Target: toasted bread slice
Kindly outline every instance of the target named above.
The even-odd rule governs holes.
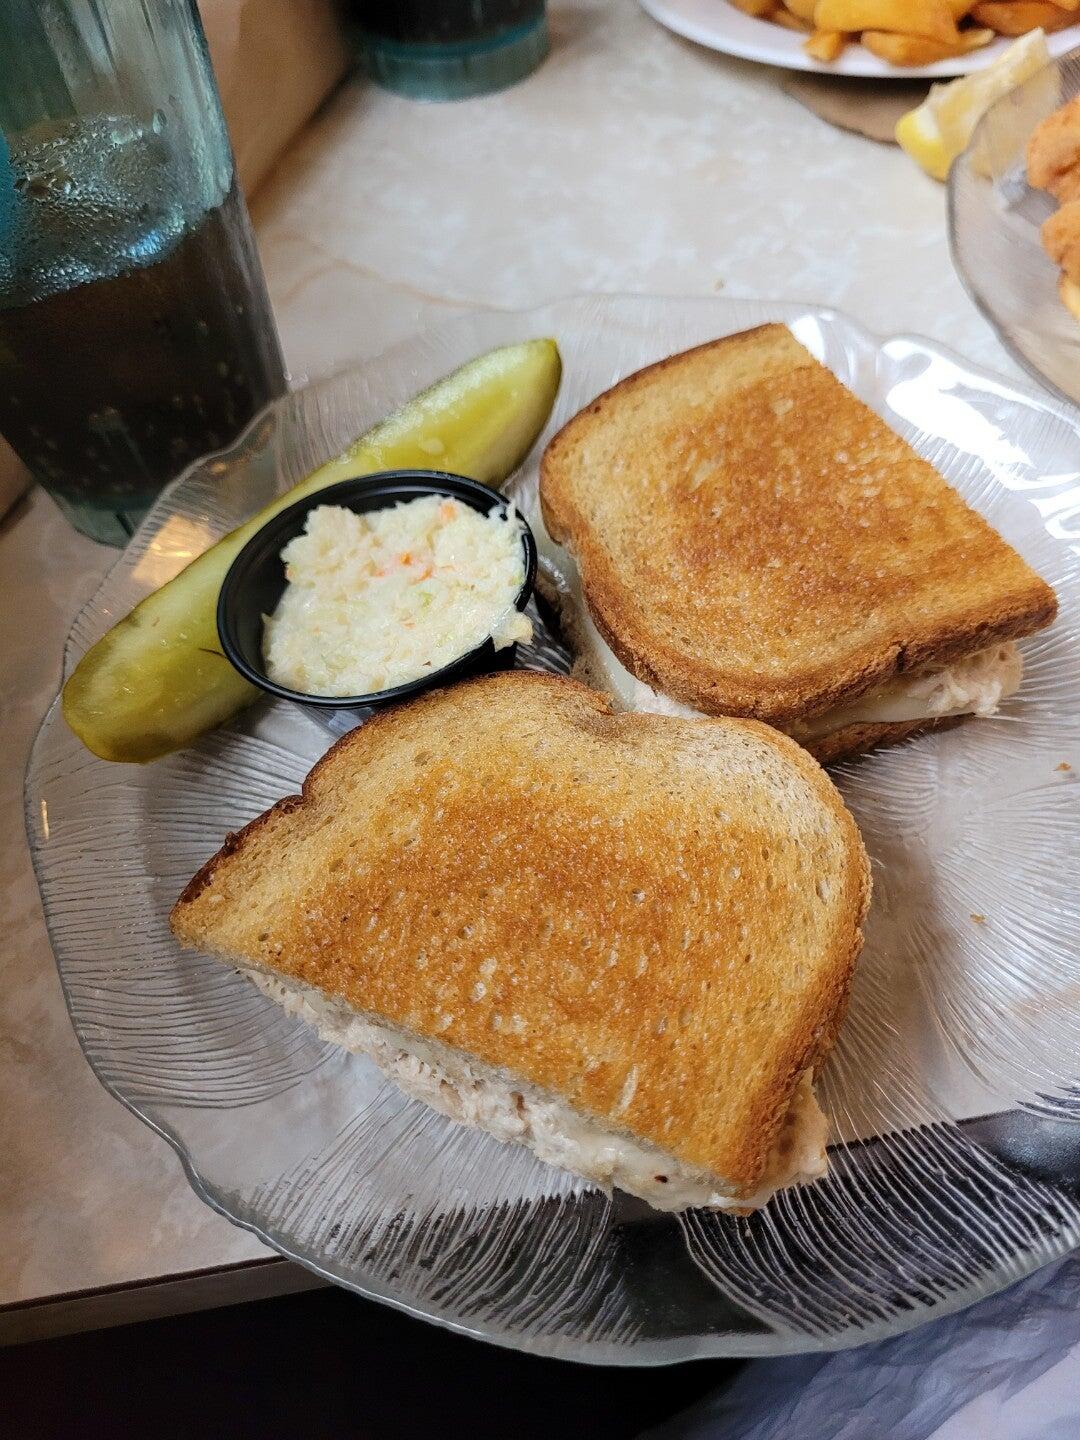
[[[677,701],[706,713],[754,717],[781,726],[839,707],[909,671],[958,659],[1046,626],[1057,612],[1054,593],[941,476],[779,325],[768,325],[681,353],[628,377],[573,418],[551,441],[541,463],[540,502],[547,529],[576,559],[589,611],[603,639],[632,676]]]
[[[921,735],[955,727],[971,716],[959,714],[929,720],[923,719],[893,722],[860,722],[845,724],[812,737],[800,737],[799,742],[821,765],[831,765],[881,747],[898,744]],[[610,664],[601,663],[595,651],[595,640],[588,636],[579,605],[572,596],[562,593],[542,579],[540,588],[559,614],[562,628],[576,655],[572,671],[574,678],[592,688],[608,693],[611,682]],[[678,703],[669,704],[663,696],[647,697],[619,694],[619,709],[678,715],[684,710]],[[687,707],[682,718],[694,718],[702,713]]]
[[[178,939],[255,973],[291,1006],[373,1057],[412,1094],[604,1184],[614,1182],[668,1209],[695,1202],[746,1209],[779,1185],[821,1169],[824,1135],[808,1088],[843,1015],[869,892],[869,870],[857,828],[825,773],[797,744],[759,723],[612,713],[606,698],[570,680],[513,671],[439,692],[372,720],[340,741],[313,769],[303,788],[229,839],[188,885],[171,914]],[[818,1126],[810,1161],[795,1129]]]

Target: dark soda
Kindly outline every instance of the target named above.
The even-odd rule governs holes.
[[[199,209],[171,184],[167,151],[154,128],[106,118],[53,127],[10,155],[14,228],[0,251],[0,432],[81,529],[119,541],[168,480],[194,459],[231,441],[257,411],[285,390],[285,375],[274,324],[242,197],[233,182],[218,205]]]

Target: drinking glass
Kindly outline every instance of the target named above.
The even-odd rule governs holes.
[[[364,69],[377,83],[415,98],[434,100],[456,99],[500,89],[520,80],[538,66],[549,50],[545,0],[347,0],[347,9]]]
[[[194,0],[0,0],[0,431],[78,529],[100,541],[122,545],[167,480],[200,455],[229,443],[257,411],[286,389],[280,348]]]

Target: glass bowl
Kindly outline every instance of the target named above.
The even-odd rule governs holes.
[[[1080,51],[1079,47],[1060,57],[991,106],[976,128],[968,148],[952,165],[948,185],[948,228],[953,261],[971,298],[994,328],[1002,344],[1026,370],[1064,399],[1080,403],[1080,323],[1066,310],[1057,293],[1059,270],[1041,247],[1040,225],[1058,206],[1052,196],[1027,185],[1025,149],[1031,133],[1043,118],[1080,93]]]

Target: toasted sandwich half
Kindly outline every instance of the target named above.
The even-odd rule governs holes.
[[[170,921],[180,942],[215,954],[340,1045],[370,1056],[403,1090],[454,1119],[531,1148],[541,1159],[670,1210],[699,1205],[744,1211],[763,1204],[777,1188],[824,1174],[827,1126],[811,1086],[843,1016],[869,894],[868,862],[855,824],[826,775],[805,751],[776,731],[757,723],[613,713],[606,698],[568,679],[510,672],[438,692],[372,720],[340,741],[312,770],[303,788],[229,839],[179,896]]]
[[[1021,683],[1021,659],[1014,641],[1049,624],[1056,612],[1055,593],[943,478],[780,325],[768,325],[681,353],[630,376],[592,402],[551,440],[540,463],[540,504],[548,535],[568,552],[557,599],[582,678],[608,692],[620,708],[751,717],[776,725],[826,761],[972,715],[987,715]]]

